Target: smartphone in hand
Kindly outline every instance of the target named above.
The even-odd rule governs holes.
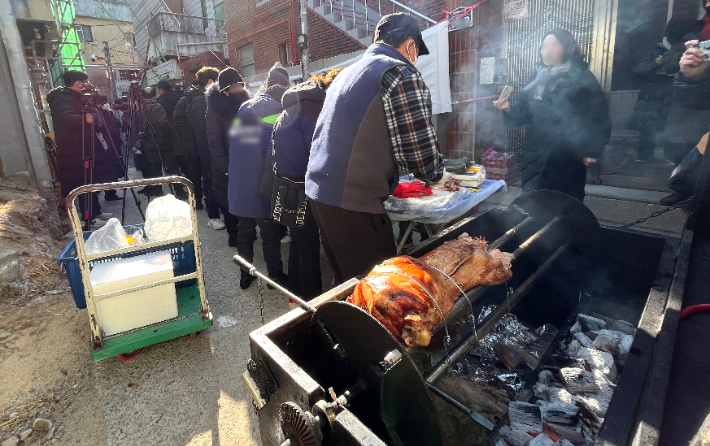
[[[507,85],[503,88],[503,90],[498,100],[499,103],[503,102],[509,99],[512,94],[514,90],[513,86]]]

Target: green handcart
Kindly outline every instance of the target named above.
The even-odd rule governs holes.
[[[83,292],[91,329],[91,360],[97,361],[116,356],[124,358],[144,347],[183,336],[195,334],[213,325],[212,314],[208,303],[205,289],[193,184],[185,178],[177,176],[81,186],[71,191],[66,200],[69,215],[75,240],[58,259],[66,271],[78,306],[78,297]],[[81,223],[74,205],[75,198],[86,193],[167,184],[183,184],[188,190],[192,228],[192,233],[188,236],[157,242],[151,242],[123,249],[93,254],[86,254],[85,241],[92,231],[82,231]],[[175,318],[107,336],[102,332],[96,306],[96,302],[172,283],[176,284],[178,314]],[[90,272],[93,265],[160,251],[170,251],[173,262],[174,277],[106,293],[96,294],[91,283]]]

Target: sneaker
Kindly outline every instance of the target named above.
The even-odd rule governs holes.
[[[636,159],[635,163],[640,164],[644,164],[648,162],[648,159],[645,159],[640,158]]]
[[[287,235],[282,238],[281,239],[281,244],[288,244],[292,242],[292,238],[288,235]]]
[[[103,212],[97,216],[96,215],[96,219],[107,221],[112,218],[113,218],[114,214],[105,212]]]
[[[242,290],[246,290],[251,284],[255,279],[255,277],[250,274],[246,271],[242,269],[241,271],[240,282],[240,287]]]
[[[116,191],[107,191],[104,196],[104,200],[108,202],[113,201],[118,201],[123,199],[119,196]]]
[[[217,230],[221,230],[225,228],[226,227],[224,222],[220,219],[210,219],[207,224],[211,229]]]

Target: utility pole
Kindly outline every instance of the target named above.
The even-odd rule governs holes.
[[[111,59],[110,49],[108,41],[104,41],[104,54],[106,58],[108,73],[109,85],[111,92],[109,96],[112,103],[116,98],[116,90],[114,80],[114,76]]]
[[[302,65],[303,81],[307,81],[310,76],[309,64],[308,31],[307,0],[300,0],[301,33],[298,37],[297,42],[298,40],[299,47],[302,51],[301,64]]]

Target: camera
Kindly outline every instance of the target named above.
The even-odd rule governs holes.
[[[710,60],[710,40],[706,40],[708,41],[703,41],[698,43],[698,44],[693,45],[694,48],[697,48],[701,50],[705,55],[705,60]]]
[[[85,110],[91,110],[95,107],[96,101],[99,91],[91,82],[86,82],[82,84],[82,100]]]

